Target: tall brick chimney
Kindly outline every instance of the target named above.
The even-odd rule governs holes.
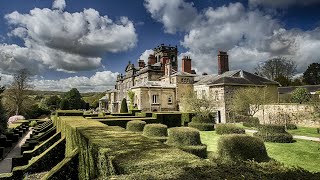
[[[191,58],[187,56],[184,56],[182,59],[182,72],[192,73],[191,66]]]
[[[223,72],[229,71],[228,55],[227,52],[221,51],[219,51],[218,54],[218,73],[219,75],[225,73]]]
[[[152,54],[150,54],[148,58],[148,65],[152,65],[156,63],[156,57]]]
[[[145,67],[145,63],[144,60],[140,60],[138,61],[138,65],[140,68],[144,68]]]

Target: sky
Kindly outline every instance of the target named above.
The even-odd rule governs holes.
[[[14,72],[25,67],[32,73],[32,83],[36,90],[44,90],[67,91],[75,87],[81,92],[101,92],[113,88],[118,74],[123,72],[129,61],[136,64],[139,59],[147,60],[148,54],[153,53],[152,49],[163,43],[167,45],[178,46],[179,60],[186,55],[190,56],[192,60],[192,66],[198,74],[205,72],[211,74],[217,73],[217,54],[219,50],[228,51],[230,69],[242,69],[253,73],[256,65],[274,57],[282,56],[292,60],[297,64],[297,74],[303,73],[311,62],[320,62],[320,0],[246,0],[241,1],[223,0],[203,0],[199,1],[183,0],[81,0],[12,0],[8,1],[0,1],[0,72],[1,80],[0,84],[7,85],[12,81]]]

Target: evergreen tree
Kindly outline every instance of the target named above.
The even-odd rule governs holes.
[[[309,65],[307,69],[303,74],[303,79],[306,84],[312,85],[316,85],[320,84],[320,63],[313,63]]]
[[[5,133],[7,128],[7,119],[8,121],[7,113],[4,108],[2,104],[2,98],[1,94],[4,90],[5,88],[2,86],[0,86],[0,135]],[[1,82],[1,78],[0,76],[0,80]]]
[[[292,96],[292,101],[295,103],[301,103],[299,104],[306,102],[308,102],[309,101],[311,97],[310,94],[306,88],[297,88],[293,91]]]
[[[121,103],[121,106],[120,113],[128,113],[128,109],[126,100],[124,97]]]
[[[68,100],[67,99],[63,99],[61,100],[59,105],[61,110],[66,110],[70,109]]]
[[[75,88],[73,88],[65,94],[63,99],[67,100],[68,102],[68,106],[69,108],[67,109],[79,109],[83,108],[84,100],[83,102],[82,97],[78,90]],[[65,107],[67,107],[66,105]],[[60,107],[61,109],[61,106]]]

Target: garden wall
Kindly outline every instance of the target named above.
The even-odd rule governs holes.
[[[316,126],[320,126],[320,117],[316,117],[315,113],[314,108],[312,105],[300,104],[296,104],[290,103],[292,104],[271,104],[262,106],[261,110],[260,110],[253,116],[259,118],[261,124],[265,124],[264,123],[268,124],[272,123],[273,124],[277,124],[292,123],[303,126],[309,126],[313,127]]]

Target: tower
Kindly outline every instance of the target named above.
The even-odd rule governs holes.
[[[163,44],[161,44],[161,45],[155,48],[154,49],[154,55],[156,59],[156,63],[161,62],[161,66],[163,66],[161,69],[164,71],[165,68],[164,67],[168,61],[169,60],[170,60],[172,67],[173,70],[177,71],[178,69],[177,55],[178,53],[177,46],[169,46],[171,45],[166,46]]]

